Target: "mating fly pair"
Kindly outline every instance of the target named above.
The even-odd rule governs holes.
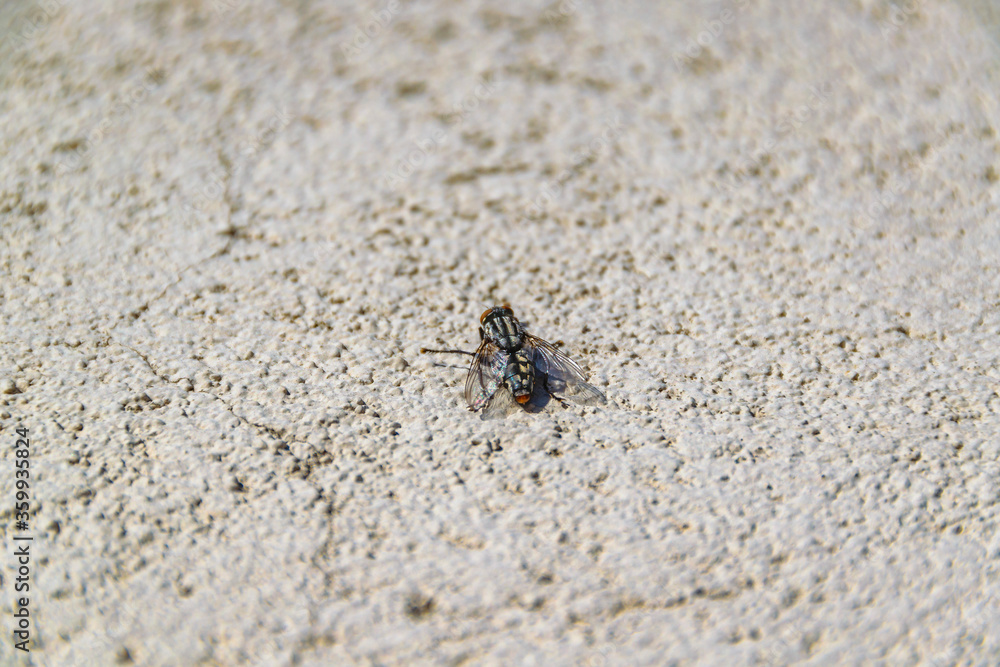
[[[481,411],[484,418],[503,416],[518,405],[528,409],[551,397],[564,404],[567,399],[583,405],[606,404],[606,398],[600,390],[586,382],[586,377],[579,365],[567,357],[546,341],[527,332],[508,304],[487,309],[480,318],[480,345],[474,353],[458,350],[431,350],[424,348],[420,352],[459,353],[473,356],[465,385],[465,398],[470,410]]]

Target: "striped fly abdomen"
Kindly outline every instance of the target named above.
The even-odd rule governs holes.
[[[521,404],[527,403],[531,398],[534,388],[534,369],[528,355],[522,350],[517,350],[509,355],[504,374],[504,381],[517,402]]]

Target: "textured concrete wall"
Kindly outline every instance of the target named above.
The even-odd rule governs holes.
[[[1000,442],[1000,119],[997,82],[998,28],[987,5],[927,1],[799,3],[746,0],[708,4],[640,2],[344,2],[56,0],[4,5],[0,68],[0,531],[4,536],[0,662],[45,665],[783,664],[991,665],[1000,661],[1000,537],[996,536]],[[474,347],[480,311],[502,301],[582,364],[614,408],[571,407],[483,422],[463,407],[464,359],[420,355],[421,346]],[[15,537],[32,534],[30,657],[13,648]],[[15,529],[15,427],[29,428],[32,512],[28,531]]]

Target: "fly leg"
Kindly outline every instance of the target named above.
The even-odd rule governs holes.
[[[475,353],[457,349],[439,350],[425,348],[421,348],[419,353],[448,353],[461,354],[471,356],[475,356]],[[438,363],[433,364],[439,367],[453,368],[463,370],[465,370],[464,367],[454,366]]]
[[[569,407],[569,403],[562,397],[556,394],[549,388],[548,379],[548,374],[543,381],[543,388],[551,398],[557,400],[564,409]]]

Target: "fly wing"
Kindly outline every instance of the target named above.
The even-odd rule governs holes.
[[[485,420],[502,418],[517,410],[521,406],[515,400],[509,389],[505,386],[500,386],[498,389],[486,403],[481,415],[481,419]]]
[[[604,393],[586,381],[586,376],[580,366],[546,341],[534,335],[525,333],[524,338],[525,342],[524,347],[531,352],[533,367],[544,376],[548,389],[555,394],[583,405],[603,405],[607,402]]]
[[[502,364],[499,359],[502,355],[501,351],[493,343],[484,340],[477,349],[469,368],[465,386],[465,399],[470,410],[476,411],[484,407],[497,391],[502,381]]]

